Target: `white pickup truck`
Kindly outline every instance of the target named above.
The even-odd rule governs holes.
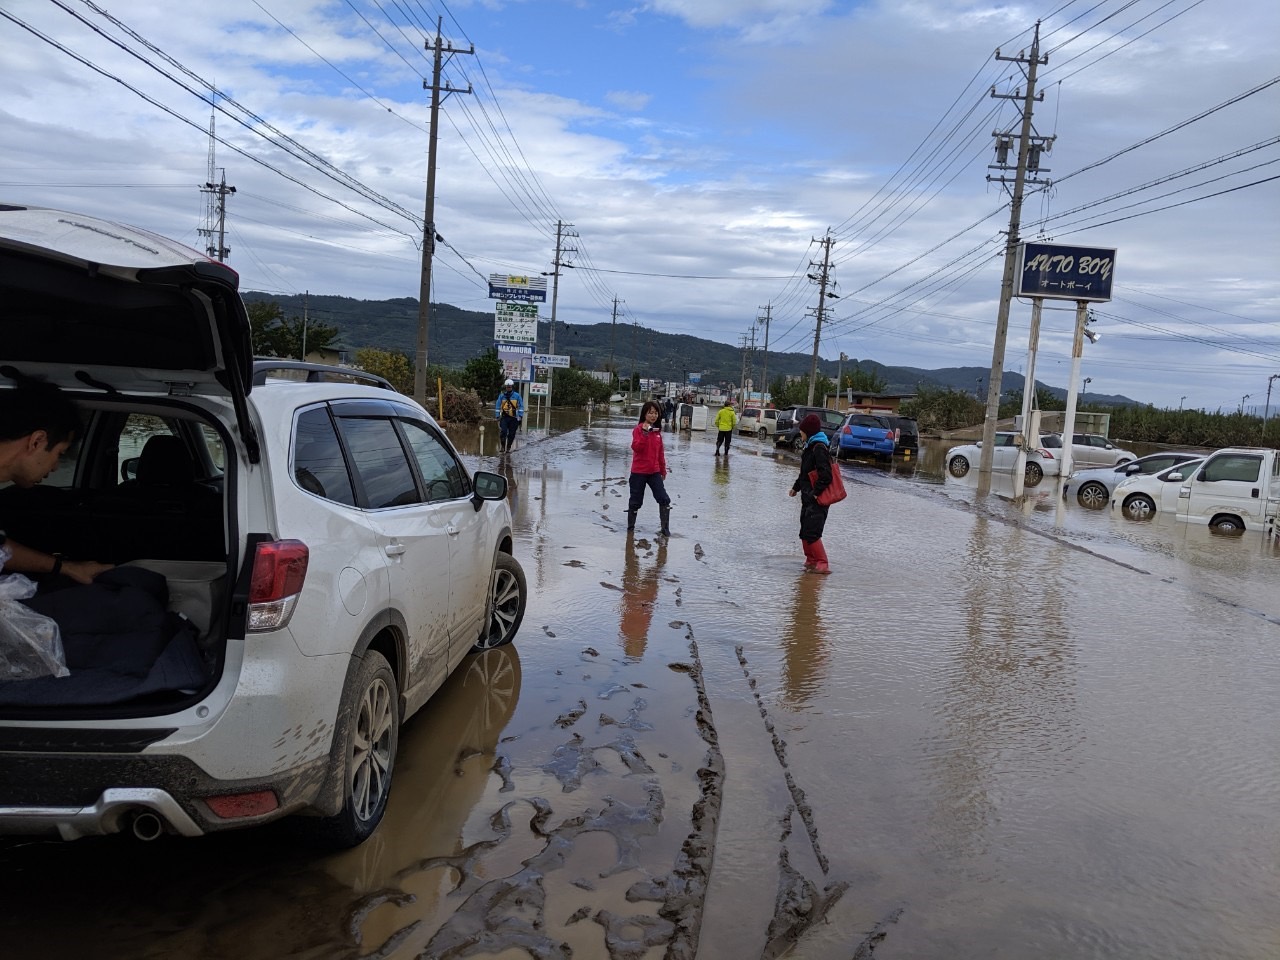
[[[1280,451],[1264,448],[1224,448],[1209,455],[1195,472],[1180,486],[1177,504],[1177,520],[1205,524],[1220,530],[1268,530],[1275,532],[1280,509]]]

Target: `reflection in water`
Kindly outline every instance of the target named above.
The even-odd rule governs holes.
[[[729,492],[730,458],[726,456],[714,458],[714,469],[712,479],[715,485],[714,490],[719,498],[726,498]]]
[[[829,648],[826,624],[820,612],[821,586],[831,578],[807,573],[801,575],[789,600],[782,640],[784,657],[783,674],[783,702],[792,709],[803,707],[828,679]]]
[[[997,810],[1002,770],[1023,760],[1047,765],[1046,775],[1059,772],[1064,758],[1045,758],[1045,744],[1055,744],[1068,753],[1079,743],[1074,671],[1075,645],[1066,626],[1066,602],[1061,582],[1069,577],[1067,552],[1054,548],[1004,542],[1035,536],[1027,531],[977,515],[965,559],[964,633],[956,639],[940,709],[944,727],[935,740],[935,773],[938,783],[934,830],[940,844],[954,854],[974,855],[986,849],[990,831],[1004,812]],[[1044,565],[1033,573],[1024,568],[1037,551],[1043,552]]]
[[[652,550],[646,556],[654,559],[642,569],[639,553],[650,545],[645,539],[635,540],[628,536],[623,577],[623,590],[620,602],[619,633],[624,652],[629,659],[641,660],[645,652],[654,609],[657,599],[660,575],[667,561],[667,538],[657,538],[656,556]]]

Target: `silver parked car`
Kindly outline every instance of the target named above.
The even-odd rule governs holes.
[[[1095,434],[1074,433],[1073,438],[1071,458],[1073,467],[1086,468],[1115,466],[1133,461],[1137,458],[1134,453],[1116,446],[1104,436]],[[1061,434],[1053,434],[1053,438],[1058,441],[1058,447],[1062,444],[1063,438]],[[1050,442],[1045,446],[1053,446]]]
[[[1198,459],[1200,455],[1188,452],[1174,452],[1170,451],[1153,454],[1115,466],[1074,470],[1063,486],[1064,498],[1075,498],[1080,505],[1089,509],[1100,510],[1106,508],[1117,485],[1130,476],[1154,474],[1180,463]]]

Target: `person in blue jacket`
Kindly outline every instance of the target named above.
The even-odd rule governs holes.
[[[523,403],[522,398],[512,379],[506,379],[495,403],[495,417],[499,425],[499,452],[504,453],[510,450],[523,417]]]

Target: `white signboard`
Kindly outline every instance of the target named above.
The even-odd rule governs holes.
[[[537,338],[538,308],[537,304],[501,302],[495,305],[495,325],[494,340],[499,342],[520,343],[535,343]]]
[[[549,385],[544,382],[532,382],[530,385],[530,396],[549,396]]]
[[[570,368],[570,357],[567,355],[559,355],[537,354],[535,353],[532,358],[532,364],[536,367]]]

